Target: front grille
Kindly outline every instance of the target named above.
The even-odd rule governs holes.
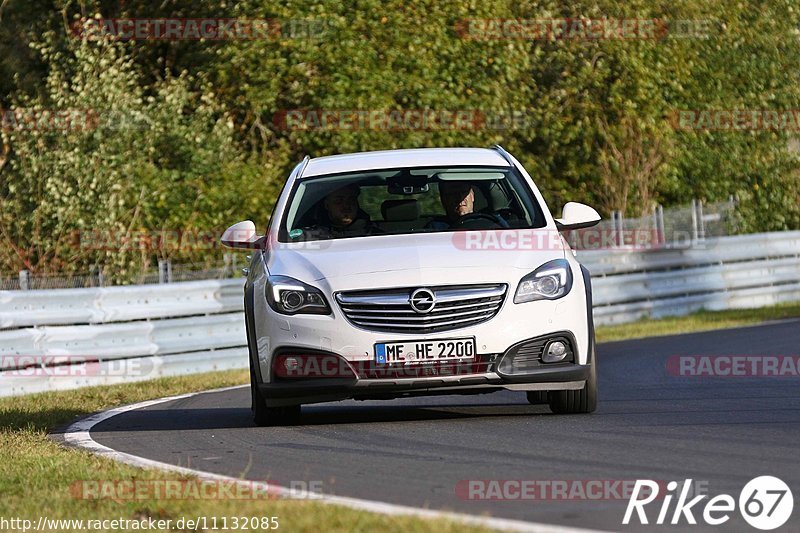
[[[506,284],[459,286],[427,287],[433,294],[435,298],[433,309],[426,313],[415,311],[411,304],[411,296],[419,287],[337,293],[336,299],[348,320],[353,324],[364,329],[383,332],[414,333],[428,333],[445,331],[469,326],[481,323],[490,319],[499,311],[505,296],[507,288]]]

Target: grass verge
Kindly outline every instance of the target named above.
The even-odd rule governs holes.
[[[2,519],[29,519],[35,526],[40,516],[56,519],[110,520],[120,518],[131,520],[173,519],[173,529],[157,529],[149,531],[203,531],[203,529],[176,528],[175,524],[180,518],[209,517],[228,517],[228,530],[234,517],[278,517],[279,531],[435,531],[439,532],[486,531],[445,520],[428,520],[411,517],[396,517],[358,511],[308,500],[242,499],[80,499],[73,495],[73,484],[83,481],[110,480],[120,481],[185,480],[180,474],[135,468],[79,450],[65,448],[47,437],[47,430],[83,415],[120,405],[177,394],[248,383],[247,371],[228,371],[127,384],[97,387],[0,399],[0,530],[23,531],[10,523],[3,523]],[[51,523],[46,531],[82,531],[78,526]],[[103,530],[129,531],[120,527],[104,527]]]
[[[307,501],[273,500],[247,500],[157,499],[125,500],[103,499],[84,500],[74,497],[72,487],[76,482],[92,480],[142,481],[186,478],[177,474],[133,468],[83,451],[64,448],[47,437],[47,431],[83,415],[116,406],[171,395],[247,383],[247,371],[229,371],[121,385],[108,386],[0,399],[0,519],[18,518],[36,521],[41,515],[51,519],[109,520],[114,519],[173,519],[197,517],[277,517],[281,529],[295,531],[436,531],[440,533],[481,530],[442,520],[432,521],[409,517],[392,517]],[[763,321],[800,317],[800,303],[756,309],[697,313],[693,315],[597,328],[599,342],[750,325]],[[47,530],[80,531],[78,527],[61,524]],[[0,529],[12,530],[0,521]],[[172,527],[171,531],[190,530]],[[112,527],[105,530],[124,530]]]
[[[667,335],[739,327],[769,321],[787,319],[800,317],[800,303],[793,303],[753,309],[740,309],[721,311],[701,311],[687,316],[656,319],[646,319],[630,323],[611,326],[598,326],[596,332],[597,342],[605,342],[637,338]]]

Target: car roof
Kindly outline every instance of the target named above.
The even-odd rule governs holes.
[[[448,165],[510,167],[509,162],[497,150],[482,148],[423,148],[364,152],[327,156],[310,159],[300,179],[307,177],[348,172],[355,172],[376,169],[384,169],[410,167],[431,167]]]

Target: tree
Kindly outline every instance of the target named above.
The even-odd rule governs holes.
[[[123,44],[106,41],[75,41],[66,54],[49,45],[52,35],[38,48],[49,69],[45,96],[33,98],[22,97],[8,117],[21,117],[4,132],[4,140],[13,150],[11,164],[0,186],[0,236],[4,243],[2,261],[5,270],[26,268],[38,272],[87,271],[92,264],[105,265],[109,279],[130,279],[158,256],[202,259],[202,250],[176,248],[175,234],[216,229],[234,212],[256,211],[258,199],[274,195],[267,182],[257,179],[271,168],[250,166],[235,141],[233,122],[209,88],[195,92],[191,86],[203,83],[185,74],[175,78],[168,74],[147,90],[140,84],[140,75]],[[171,246],[158,246],[158,232],[169,232]],[[53,118],[66,113],[71,118],[60,124]],[[35,124],[23,122],[33,117]]]

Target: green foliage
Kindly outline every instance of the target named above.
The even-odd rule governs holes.
[[[787,148],[787,132],[677,132],[669,117],[681,109],[794,109],[800,100],[796,66],[800,49],[796,33],[798,14],[790,2],[681,2],[594,0],[568,4],[549,0],[469,2],[441,5],[424,2],[383,2],[363,0],[353,6],[330,0],[310,6],[296,1],[280,7],[257,0],[237,4],[237,15],[319,19],[331,23],[331,33],[323,39],[243,42],[219,49],[219,86],[236,104],[241,122],[255,125],[253,142],[271,149],[290,149],[294,161],[302,155],[415,146],[487,145],[499,142],[516,154],[541,184],[553,208],[570,199],[594,203],[605,213],[618,208],[634,216],[650,210],[654,203],[685,203],[695,196],[710,201],[740,195],[743,209],[750,213],[747,181],[766,180],[787,193],[796,179],[797,159]],[[371,110],[413,109],[472,110],[507,119],[492,122],[500,127],[462,131],[282,130],[272,119],[275,112],[288,109]],[[463,39],[453,28],[464,19],[509,19],[593,18],[660,20],[674,28],[656,39],[549,40]],[[796,214],[787,218],[781,228],[795,227]],[[696,31],[698,35],[677,34],[681,21],[688,21],[682,32]],[[787,206],[797,197],[789,192]]]
[[[51,35],[37,48],[50,68],[44,98],[22,98],[14,108],[31,116],[42,117],[50,110],[68,110],[75,120],[63,128],[52,128],[50,123],[14,128],[3,134],[14,150],[9,179],[0,186],[0,223],[5,241],[3,262],[41,272],[83,270],[94,264],[106,265],[110,279],[129,279],[154,258],[151,246],[141,246],[141,237],[154,231],[188,231],[218,228],[244,208],[257,212],[254,202],[260,197],[268,201],[275,191],[263,186],[265,168],[251,165],[235,141],[233,123],[207,84],[184,73],[177,77],[167,75],[151,87],[142,87],[137,69],[121,43],[78,41],[65,53],[50,45]],[[168,247],[157,252],[166,257],[192,254],[195,250],[181,250]]]
[[[0,26],[0,71],[18,75],[0,85],[2,101],[33,109],[89,108],[113,120],[89,131],[5,133],[10,163],[0,168],[0,269],[83,270],[95,263],[112,265],[122,279],[161,256],[195,260],[220,254],[218,250],[96,251],[67,246],[73,231],[216,230],[249,217],[262,227],[285,176],[301,156],[404,147],[505,145],[533,174],[554,211],[566,200],[586,201],[606,213],[618,208],[633,216],[648,212],[656,202],[681,205],[696,197],[709,201],[738,197],[741,229],[756,231],[800,228],[799,150],[790,148],[795,131],[688,131],[676,129],[672,118],[678,110],[800,110],[800,13],[793,0],[708,0],[580,0],[566,4],[553,0],[463,0],[447,3],[424,0],[282,2],[205,0],[57,1],[38,1],[36,11],[11,0]],[[214,17],[263,18],[303,22],[323,31],[254,40],[108,43],[67,39],[64,21],[96,13],[106,17]],[[475,39],[458,32],[466,19],[656,19],[670,25],[672,31],[641,39]],[[473,128],[389,131],[380,129],[287,129],[275,117],[285,110],[330,110],[471,112],[489,119]],[[707,35],[677,35],[678,21],[683,21]],[[33,51],[19,45],[27,41],[40,42]]]

